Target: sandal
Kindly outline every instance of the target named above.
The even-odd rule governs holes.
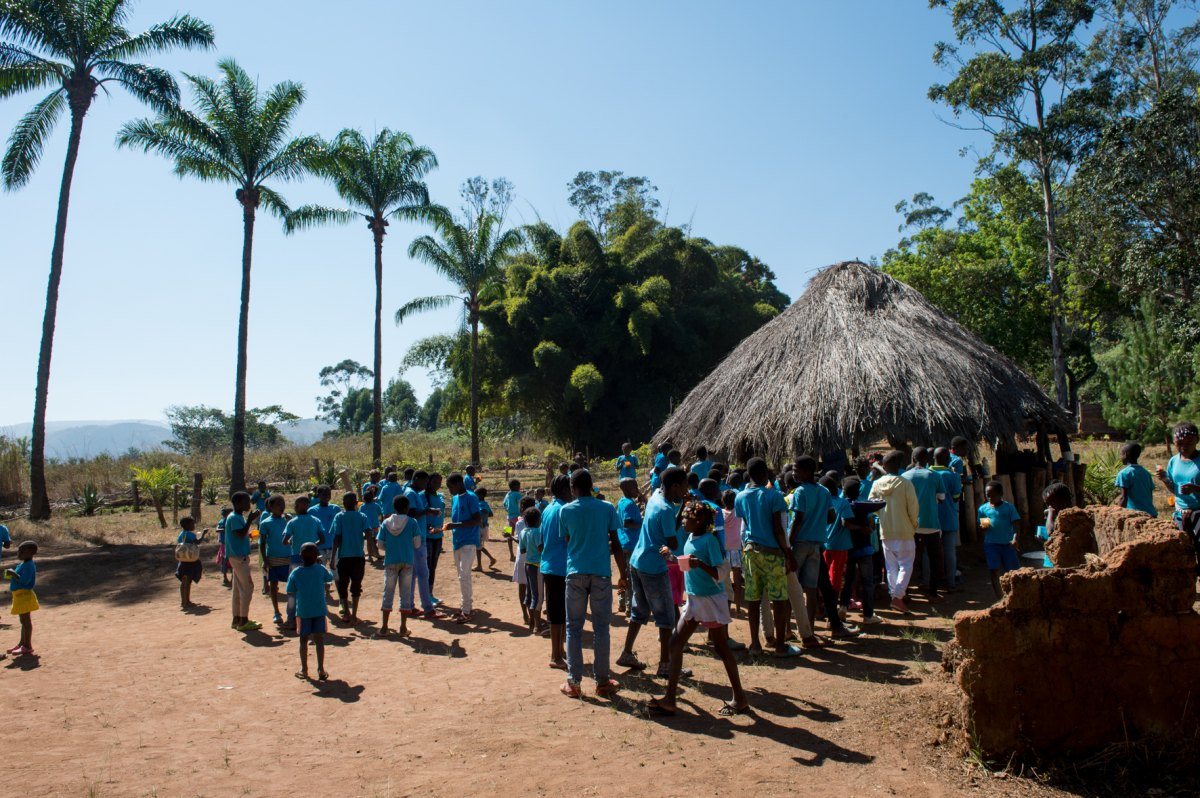
[[[596,695],[600,697],[608,697],[617,693],[619,689],[619,685],[614,680],[606,680],[605,682],[597,684],[596,691]]]
[[[669,666],[665,668],[660,666],[655,673],[656,678],[669,678]],[[693,676],[693,670],[686,668],[681,668],[679,675],[680,678],[689,678]]]
[[[298,671],[294,673],[295,678],[306,681],[310,681],[311,677],[308,674],[301,671]]]
[[[648,700],[646,705],[648,710],[651,714],[670,717],[676,714],[675,708],[669,708],[663,705],[658,698],[652,698]]]
[[[800,657],[803,653],[802,650],[791,645],[787,645],[784,649],[778,649],[774,652],[774,656],[779,659]]]
[[[580,687],[577,683],[573,683],[568,679],[560,688],[560,692],[566,696],[572,698],[580,698],[582,694]]]
[[[328,680],[329,676],[327,672],[323,670],[318,670],[318,680],[323,681]]]
[[[723,717],[728,717],[747,713],[749,710],[749,705],[747,704],[740,707],[730,702],[725,702],[717,714]]]
[[[566,663],[560,662],[553,662],[553,661],[548,664],[548,668],[559,670],[566,671],[567,667]]]

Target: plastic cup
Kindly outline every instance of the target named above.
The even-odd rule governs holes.
[[[690,570],[690,559],[688,556],[685,556],[677,558],[677,564],[680,570],[684,572]]]

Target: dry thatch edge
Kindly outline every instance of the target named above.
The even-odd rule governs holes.
[[[819,452],[865,445],[883,438],[942,445],[957,434],[976,440],[1007,440],[1039,426],[1049,432],[1067,432],[1070,419],[1022,369],[938,309],[915,289],[860,261],[847,261],[822,269],[795,303],[746,339],[683,400],[655,436],[655,441],[669,440],[686,452],[700,445],[742,461],[752,453],[777,462],[801,452]]]

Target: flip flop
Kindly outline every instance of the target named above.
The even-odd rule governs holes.
[[[802,656],[803,652],[802,650],[794,646],[788,645],[784,649],[775,651],[774,656],[781,659],[798,657]]]
[[[294,673],[295,678],[306,681],[310,681],[311,677],[307,674],[298,671]]]
[[[560,692],[566,696],[572,698],[581,698],[582,692],[579,685],[573,684],[569,681],[566,681],[560,688]]]
[[[548,665],[549,668],[558,670],[567,671],[567,666],[565,663],[551,662]]]
[[[329,678],[329,674],[325,671],[321,670],[322,671],[318,671],[318,681],[324,681]]]
[[[749,704],[739,707],[729,702],[725,702],[718,712],[719,715],[723,717],[730,717],[735,715],[746,714],[749,710]]]
[[[669,678],[669,667],[666,669],[660,668],[655,671],[655,676],[659,678]],[[681,668],[679,675],[680,678],[689,678],[693,676],[693,670],[686,668]]]
[[[676,710],[667,708],[660,704],[658,698],[652,698],[647,701],[646,705],[649,712],[652,714],[668,717],[674,716],[676,714]]]

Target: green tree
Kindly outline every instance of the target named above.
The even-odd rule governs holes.
[[[421,408],[417,425],[420,430],[431,432],[438,428],[439,417],[444,399],[444,388],[437,387],[432,390]]]
[[[461,223],[444,209],[436,209],[429,213],[439,238],[424,235],[413,241],[409,249],[409,255],[425,262],[455,286],[459,294],[420,297],[412,300],[396,311],[395,321],[398,326],[411,314],[462,303],[470,338],[469,395],[472,463],[479,464],[479,335],[481,302],[485,293],[493,289],[504,276],[505,266],[522,244],[522,234],[516,230],[503,230],[497,217],[485,212],[476,219]]]
[[[27,184],[43,153],[45,143],[64,112],[70,111],[70,131],[60,188],[37,371],[30,466],[30,519],[48,519],[51,513],[45,478],[45,418],[59,290],[62,275],[70,195],[85,119],[98,91],[118,86],[158,111],[176,104],[180,92],[174,78],[166,71],[134,60],[176,48],[211,48],[214,37],[210,25],[183,14],[133,35],[125,26],[133,4],[127,0],[95,0],[91,2],[54,2],[50,0],[0,0],[0,100],[29,91],[51,89],[15,126],[0,166],[5,190],[14,190]]]
[[[1076,37],[1093,20],[1095,3],[1084,0],[930,0],[930,7],[949,9],[957,44],[938,42],[934,54],[934,63],[953,72],[950,82],[930,87],[929,98],[950,107],[956,117],[968,115],[992,138],[993,150],[980,165],[986,171],[1001,159],[1028,169],[1040,186],[1042,202],[1041,217],[1044,228],[1045,278],[1049,308],[1052,377],[1057,400],[1069,406],[1063,266],[1063,243],[1060,237],[1058,193],[1078,155],[1098,127],[1094,115],[1105,86],[1088,84],[1083,68],[1086,53]]]
[[[1090,58],[1097,67],[1110,69],[1117,77],[1121,102],[1118,107],[1127,111],[1135,111],[1152,103],[1166,92],[1184,92],[1195,87],[1200,80],[1195,68],[1198,54],[1196,44],[1200,37],[1200,24],[1194,20],[1191,24],[1173,28],[1170,20],[1186,8],[1195,9],[1194,0],[1103,0],[1096,6],[1103,23],[1092,42]]]
[[[1173,325],[1154,303],[1148,300],[1141,304],[1137,318],[1125,322],[1121,341],[1099,357],[1102,405],[1106,419],[1116,427],[1145,440],[1158,440],[1170,443],[1170,431],[1184,410],[1196,408],[1195,374],[1196,360],[1192,348],[1180,340]]]
[[[233,438],[233,418],[220,409],[200,405],[196,406],[171,406],[165,411],[172,434],[172,439],[164,442],[167,447],[187,455],[205,454],[210,455],[230,446]],[[275,447],[285,439],[279,425],[297,421],[299,417],[284,410],[278,405],[249,409],[246,414],[245,435],[247,449]]]
[[[389,221],[393,219],[412,220],[425,217],[430,207],[428,190],[423,178],[438,164],[434,153],[427,148],[417,146],[408,133],[391,131],[385,128],[370,141],[358,130],[344,129],[330,144],[323,144],[321,153],[314,164],[316,172],[330,181],[349,209],[337,209],[311,205],[301,207],[289,215],[285,226],[288,232],[317,225],[348,222],[361,218],[366,220],[374,242],[374,266],[375,288],[372,437],[372,461],[379,462],[382,457],[383,392],[382,377],[382,317],[383,245]]]
[[[621,171],[601,170],[597,172],[580,171],[568,185],[570,191],[568,202],[592,228],[603,242],[608,243],[632,227],[634,223],[651,217],[661,206],[655,195],[658,189],[648,178],[640,176],[627,176]]]
[[[133,478],[145,493],[149,495],[155,507],[161,528],[166,529],[167,524],[163,510],[164,506],[171,497],[175,488],[185,484],[185,475],[179,466],[173,464],[159,467],[132,467]]]
[[[421,406],[417,399],[412,385],[402,378],[397,378],[390,381],[384,393],[383,411],[388,428],[398,431],[403,431],[416,428],[420,420]]]
[[[125,125],[118,136],[119,145],[154,152],[174,160],[176,175],[236,185],[235,198],[241,207],[243,226],[242,269],[237,349],[231,475],[232,490],[241,490],[245,484],[246,378],[253,236],[257,210],[261,206],[283,219],[290,213],[285,201],[268,183],[289,181],[301,176],[320,149],[320,139],[310,136],[291,138],[290,128],[306,94],[301,84],[283,81],[265,92],[234,60],[219,62],[220,82],[201,76],[186,75],[195,95],[196,113],[180,108],[162,110],[156,120],[139,120]]]
[[[341,414],[343,403],[349,394],[358,388],[357,382],[374,379],[375,372],[351,359],[346,359],[334,365],[323,367],[319,373],[320,386],[330,388],[329,393],[322,397],[317,397],[318,418],[326,420],[336,424]]]

